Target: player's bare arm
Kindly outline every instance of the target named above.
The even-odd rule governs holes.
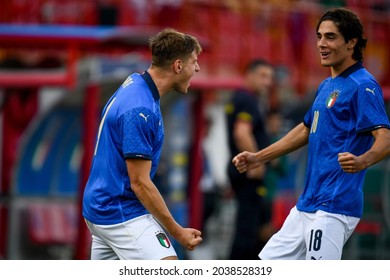
[[[311,130],[302,123],[300,123],[282,138],[276,142],[264,149],[257,152],[258,153],[243,152],[237,155],[233,158],[233,162],[238,170],[238,171],[242,173],[259,166],[265,163],[296,150],[304,146],[308,143],[308,139],[310,131]]]
[[[173,218],[165,202],[160,193],[150,178],[151,162],[152,161],[140,159],[127,159],[126,162],[128,172],[131,182],[131,186],[133,191],[144,206],[172,236],[174,238],[183,246],[189,250],[193,250],[202,240],[200,231],[195,229],[181,227]]]
[[[348,152],[338,153],[338,160],[343,171],[349,173],[355,173],[367,168],[371,166],[380,161],[386,157],[390,155],[390,130],[386,128],[381,128],[376,130],[372,131],[372,135],[374,136],[375,140],[371,148],[365,153],[360,156],[356,156]]]

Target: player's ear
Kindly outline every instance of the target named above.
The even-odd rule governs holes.
[[[182,70],[182,61],[180,59],[176,59],[178,60],[175,60],[174,65],[173,63],[174,71],[176,74],[180,74],[180,73]]]
[[[348,49],[354,49],[355,46],[357,42],[357,38],[353,38],[349,40],[347,44]]]

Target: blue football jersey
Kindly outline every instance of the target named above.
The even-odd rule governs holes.
[[[120,223],[148,213],[131,189],[126,163],[126,158],[139,158],[152,161],[150,177],[153,178],[159,162],[164,136],[164,129],[160,106],[160,98],[157,88],[147,71],[146,72],[141,75],[136,73],[129,76],[109,100],[103,110],[97,137],[94,155],[89,178],[85,188],[83,199],[83,216],[93,223],[103,225]]]
[[[349,152],[358,156],[370,149],[374,139],[370,132],[381,127],[390,127],[384,104],[383,96],[381,88],[372,75],[359,62],[347,69],[340,75],[334,78],[329,77],[320,84],[314,102],[304,118],[304,123],[310,130],[308,149],[307,175],[303,192],[298,200],[297,207],[299,211],[312,212],[322,210],[327,212],[357,217],[361,217],[363,210],[363,186],[366,170],[353,174],[344,172],[338,162],[338,153]]]

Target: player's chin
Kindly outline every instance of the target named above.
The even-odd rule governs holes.
[[[177,90],[180,94],[184,94],[182,95],[188,94],[189,90],[189,85],[187,86]]]
[[[180,94],[185,95],[188,93],[188,90],[176,90],[176,92]]]
[[[190,83],[189,82],[187,83],[177,84],[174,89],[175,89],[175,91],[181,94],[187,94],[189,90]]]
[[[326,60],[322,59],[321,61],[321,65],[325,67],[331,67],[332,65],[332,63]]]

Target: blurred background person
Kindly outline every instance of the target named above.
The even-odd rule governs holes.
[[[264,180],[264,183],[266,187],[263,204],[264,205],[262,214],[264,222],[259,232],[259,237],[262,242],[267,242],[275,232],[279,229],[279,225],[275,223],[274,211],[275,207],[274,203],[276,196],[280,195],[280,189],[281,180],[285,178],[288,174],[288,168],[289,168],[287,156],[283,156],[274,160],[273,160],[268,164]],[[285,120],[283,116],[278,109],[273,109],[268,112],[266,119],[266,127],[270,142],[273,143],[282,137],[283,130],[283,124]]]
[[[269,139],[267,135],[264,117],[268,108],[268,98],[274,83],[274,69],[272,65],[266,61],[261,59],[255,59],[248,64],[245,71],[244,86],[240,89],[233,93],[231,100],[227,103],[225,108],[227,119],[227,130],[230,153],[232,155],[245,150],[254,151],[269,144]],[[264,185],[264,178],[266,170],[266,166],[264,165],[251,172],[244,174],[240,174],[232,163],[228,162],[228,177],[237,202],[237,213],[235,219],[235,233],[229,259],[257,259],[258,251],[264,246],[265,242],[259,238],[259,233],[262,227],[268,223],[264,208],[264,197],[266,193],[266,189]]]

